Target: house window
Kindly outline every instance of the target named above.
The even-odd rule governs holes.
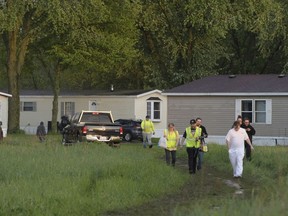
[[[240,114],[241,115],[243,119],[247,117],[249,118],[252,123],[267,124],[271,124],[272,115],[271,108],[272,100],[270,99],[241,99],[243,100],[237,99],[236,102],[236,116]]]
[[[75,113],[75,102],[61,102],[61,116],[66,116],[70,117],[74,115]]]
[[[147,100],[147,115],[149,115],[152,121],[160,121],[161,113],[161,99],[157,97],[152,97]]]
[[[29,111],[32,112],[36,112],[37,110],[37,106],[36,102],[20,102],[20,110],[24,112],[26,111],[29,112]]]

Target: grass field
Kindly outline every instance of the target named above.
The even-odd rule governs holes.
[[[163,197],[170,197],[172,201],[168,201],[170,215],[287,215],[288,209],[288,147],[257,147],[253,153],[253,162],[245,162],[243,178],[237,181],[245,190],[245,196],[235,196],[233,189],[224,184],[224,180],[232,179],[232,170],[225,146],[209,144],[209,153],[206,153],[204,158],[206,171],[191,177],[185,167],[187,162],[185,148],[178,151],[178,160],[175,168],[170,167],[165,164],[163,150],[157,147],[150,149],[143,149],[140,143],[123,144],[120,148],[112,148],[105,144],[93,143],[78,143],[69,147],[62,146],[60,136],[54,136],[50,135],[45,143],[39,143],[35,136],[13,135],[6,138],[0,145],[0,215],[107,215],[107,212],[113,212],[113,216],[120,212],[124,215],[127,209],[142,208],[145,215],[145,209],[150,211],[146,215],[162,215],[159,209],[166,208],[168,203],[162,202]],[[184,195],[187,185],[196,188],[186,193],[185,199],[190,199],[182,205]],[[159,200],[156,206],[149,208],[149,203]]]
[[[187,176],[179,170],[171,169],[155,158],[155,154],[150,152],[138,145],[127,146],[123,145],[119,148],[112,148],[105,144],[89,143],[82,143],[67,147],[62,146],[58,136],[49,136],[46,143],[41,143],[33,136],[14,136],[5,138],[5,142],[0,144],[0,215],[97,215],[103,212],[115,209],[124,209],[147,202],[151,199],[178,188],[187,180]]]

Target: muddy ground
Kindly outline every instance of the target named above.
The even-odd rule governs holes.
[[[152,216],[173,215],[175,208],[180,208],[189,209],[191,204],[199,199],[203,200],[207,198],[213,198],[234,197],[241,198],[249,196],[251,193],[251,186],[248,179],[243,178],[239,179],[234,179],[232,176],[232,170],[228,170],[225,172],[220,173],[212,167],[208,166],[204,164],[202,170],[193,175],[189,174],[188,171],[187,160],[183,159],[177,159],[176,169],[180,169],[184,172],[191,176],[191,180],[186,183],[185,186],[180,189],[174,194],[167,195],[163,197],[156,200],[152,200],[144,205],[125,210],[109,212],[102,215],[107,216],[148,216]],[[213,208],[217,209],[220,206],[208,206],[209,208]]]

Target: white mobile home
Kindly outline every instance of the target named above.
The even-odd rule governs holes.
[[[119,118],[134,119],[144,119],[147,114],[151,115],[151,119],[154,123],[156,131],[156,136],[160,135],[167,124],[167,97],[161,94],[161,91],[157,90],[139,90],[107,91],[91,90],[87,91],[83,90],[83,91],[64,91],[60,93],[58,100],[58,120],[60,121],[62,115],[71,116],[76,112],[83,110],[93,110],[112,111],[114,120]],[[52,116],[52,108],[53,98],[52,91],[45,91],[29,90],[29,91],[20,91],[20,101],[21,105],[20,110],[20,128],[25,130],[29,134],[34,134],[39,123],[43,121],[48,131],[50,127]]]
[[[7,134],[8,124],[8,98],[13,96],[11,94],[3,93],[5,92],[0,92],[0,120],[2,123],[2,127],[4,138]]]

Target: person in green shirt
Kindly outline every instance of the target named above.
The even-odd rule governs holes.
[[[147,115],[145,120],[142,121],[141,124],[143,139],[143,146],[145,149],[148,143],[149,147],[150,148],[154,147],[153,146],[151,139],[153,134],[154,136],[155,132],[154,125],[152,121],[151,122],[150,117],[151,116]]]

